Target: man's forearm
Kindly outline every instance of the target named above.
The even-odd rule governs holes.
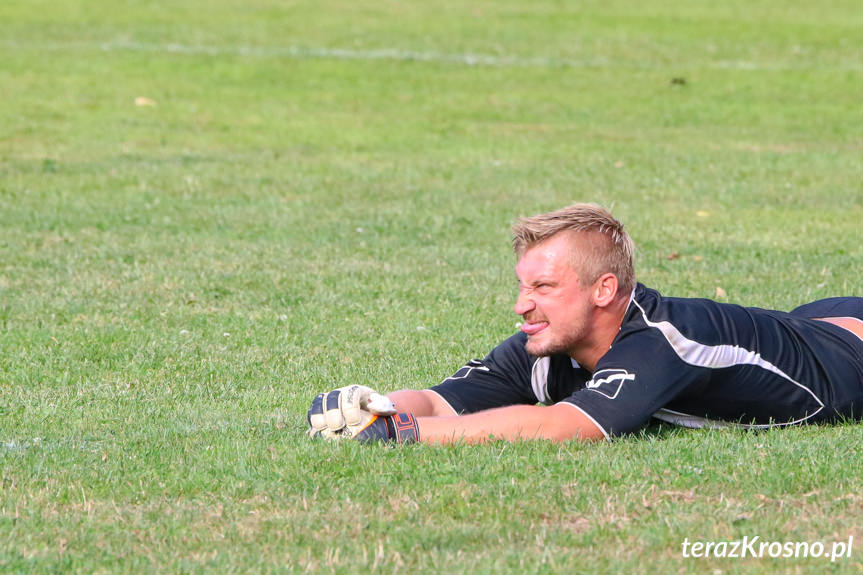
[[[530,439],[545,439],[560,441],[571,439],[592,440],[605,438],[604,432],[580,411],[569,405],[559,404],[548,407],[522,405],[499,408],[457,417],[419,417],[418,423],[421,442],[442,444],[460,441],[468,443],[479,443],[493,439],[509,440]]]

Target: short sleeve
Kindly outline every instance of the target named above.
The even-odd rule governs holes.
[[[451,405],[457,413],[471,413],[492,408],[520,404],[535,404],[538,400],[531,387],[531,373],[532,365],[535,360],[524,348],[526,337],[523,333],[517,333],[497,346],[482,360],[472,360],[442,382],[430,389],[437,393]]]
[[[582,390],[577,391],[563,400],[578,407],[591,418],[610,436],[634,432],[643,427],[653,414],[691,386],[707,382],[710,370],[684,363],[658,332],[642,331],[616,343],[599,361],[591,379]]]

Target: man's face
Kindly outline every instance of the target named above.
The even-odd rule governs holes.
[[[592,312],[594,306],[591,295],[591,285],[584,288],[579,284],[577,273],[571,266],[572,233],[561,233],[525,251],[516,266],[516,274],[520,283],[519,294],[514,311],[525,319],[520,329],[529,336],[525,349],[533,356],[542,356],[563,353],[573,356],[590,333]]]

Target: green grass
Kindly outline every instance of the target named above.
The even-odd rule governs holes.
[[[819,297],[863,294],[859,232],[863,214],[863,14],[857,2],[401,2],[12,2],[0,3],[0,508],[0,572],[384,572],[465,573],[680,572],[825,573],[861,571],[860,548],[848,559],[689,559],[680,556],[683,540],[847,541],[863,546],[858,518],[863,500],[863,428],[855,424],[755,433],[659,429],[604,445],[525,443],[398,448],[310,442],[303,435],[306,406],[318,391],[356,381],[385,390],[431,386],[514,331],[515,285],[508,227],[514,218],[582,200],[610,205],[638,242],[638,278],[670,295],[713,297],[721,287],[728,301],[786,309]]]

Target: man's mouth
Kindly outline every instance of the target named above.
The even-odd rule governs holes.
[[[525,333],[529,336],[532,336],[537,334],[544,330],[550,324],[546,321],[531,321],[525,320],[520,327],[521,331]]]

